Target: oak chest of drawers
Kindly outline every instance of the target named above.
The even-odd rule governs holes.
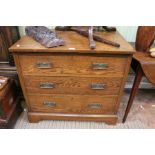
[[[129,71],[132,55],[134,51],[132,47],[116,32],[108,33],[99,33],[97,34],[112,41],[120,43],[121,47],[119,48],[114,47],[97,42],[95,50],[90,50],[87,38],[84,37],[74,32],[57,32],[65,41],[67,45],[54,48],[46,48],[41,45],[28,36],[25,36],[11,47],[10,50],[13,54],[15,61],[21,84],[26,101],[28,110],[28,117],[30,122],[35,122],[48,119],[65,120],[103,121],[110,124],[115,124],[117,120],[117,114],[123,92],[126,79]]]

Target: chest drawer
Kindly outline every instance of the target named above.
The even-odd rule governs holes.
[[[78,55],[63,55],[59,54],[61,55],[20,55],[19,58],[23,74],[25,75],[52,76],[56,75],[57,76],[73,76],[71,75],[78,76],[80,75],[91,76],[120,76],[122,77],[126,66],[126,58],[122,56],[117,57],[109,56],[98,56]]]
[[[113,114],[115,110],[116,101],[117,97],[116,96],[112,97],[106,97],[100,96],[94,95],[96,96],[84,95],[42,95],[29,95],[29,99],[31,107],[31,110],[37,112],[43,112],[62,113],[74,113],[93,114]]]
[[[39,94],[78,94],[105,95],[118,95],[120,88],[122,80],[122,78],[99,77],[100,78],[82,77],[43,77],[25,76],[25,83],[27,91],[30,94],[38,93]]]

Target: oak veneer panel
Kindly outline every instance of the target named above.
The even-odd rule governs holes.
[[[29,54],[31,55],[21,55],[19,56],[21,67],[24,76],[25,75],[30,75],[43,76],[41,75],[48,76],[72,76],[70,75],[78,76],[82,75],[83,76],[109,76],[122,77],[124,74],[125,68],[127,64],[126,61],[127,61],[127,57],[123,56],[117,57],[112,56],[114,55],[108,56],[97,56],[77,55],[65,55],[67,54],[60,55],[62,54],[56,55],[34,55],[36,56]],[[92,66],[93,64],[94,63],[104,63],[108,64],[108,68],[107,69],[99,70],[94,70]],[[47,62],[52,64],[52,67],[48,69],[42,69],[38,68],[36,64],[39,62]]]
[[[118,78],[106,77],[95,78],[87,77],[88,78],[82,77],[48,77],[40,76],[42,77],[32,76],[26,76],[24,77],[25,81],[25,86],[27,90],[28,93],[31,94],[37,93],[38,94],[79,94],[104,95],[118,95],[122,81],[122,78]],[[54,84],[54,88],[40,88],[40,84],[44,84],[42,83],[52,83]],[[92,83],[93,84],[101,84],[105,85],[103,89],[100,89],[96,90],[91,88]]]
[[[30,122],[36,122],[47,119],[63,120],[94,121],[102,121],[111,124],[115,124],[117,120],[117,114],[123,92],[126,79],[129,71],[132,55],[135,51],[121,36],[118,32],[103,33],[97,33],[101,36],[112,41],[120,43],[120,48],[113,47],[102,43],[96,42],[96,49],[94,50],[89,49],[88,39],[74,32],[57,32],[66,42],[65,46],[54,48],[45,48],[30,37],[26,36],[21,39],[10,48],[13,53],[19,77],[28,108],[28,117]],[[106,84],[105,90],[90,90],[90,83],[102,83]],[[54,89],[39,89],[40,82],[52,82],[56,84]],[[109,66],[101,70],[96,70],[92,69],[92,63],[104,63]],[[52,64],[52,68],[44,69],[38,68],[36,64],[39,62],[47,62]],[[43,104],[45,101],[46,105]]]
[[[31,123],[38,122],[42,120],[61,120],[72,121],[76,120],[77,121],[91,121],[100,122],[104,122],[111,125],[112,123],[112,125],[116,124],[118,118],[117,115],[111,115],[95,114],[72,114],[56,113],[49,113],[33,112],[28,112],[28,118]]]
[[[89,95],[62,95],[58,94],[48,95],[41,95],[37,94],[39,95],[29,95],[29,101],[31,106],[31,110],[35,112],[46,112],[61,113],[65,113],[90,114],[114,114],[115,105],[116,105],[117,96],[103,96],[93,95],[95,96]],[[101,108],[96,108],[94,109],[89,107],[89,104],[100,104],[101,106]],[[44,105],[44,102],[53,102],[57,105],[53,107],[47,106]]]
[[[118,32],[111,32],[107,33],[105,32],[101,32],[95,33],[98,35],[112,41],[117,42],[120,44],[120,48],[115,47],[104,44],[105,43],[96,42],[96,49],[92,50],[90,50],[89,46],[89,42],[87,38],[80,35],[75,32],[67,31],[69,32],[58,32],[58,35],[64,39],[65,41],[65,46],[61,46],[54,48],[46,48],[37,42],[33,39],[27,36],[22,37],[19,41],[14,44],[10,49],[10,51],[22,53],[27,52],[34,52],[32,53],[39,52],[51,52],[72,53],[70,52],[75,53],[106,53],[119,54],[131,54],[135,52],[135,51],[132,46],[128,43],[126,41]],[[70,48],[75,48],[75,50],[70,50]]]

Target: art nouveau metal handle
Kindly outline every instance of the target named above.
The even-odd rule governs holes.
[[[46,101],[42,103],[44,104],[43,105],[47,107],[56,107],[56,103],[54,102]]]
[[[104,84],[92,83],[91,85],[91,89],[96,90],[101,90],[105,89],[106,84]]]
[[[107,63],[93,63],[92,66],[93,69],[96,70],[103,70],[108,68],[109,67]]]
[[[52,63],[50,62],[37,62],[36,64],[37,68],[44,69],[48,69],[52,68]]]
[[[98,103],[90,103],[89,105],[88,103],[88,108],[95,109],[101,109],[102,107],[102,105]]]
[[[55,84],[53,83],[40,83],[40,88],[45,89],[51,89],[55,88]]]

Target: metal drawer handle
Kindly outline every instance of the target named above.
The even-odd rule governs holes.
[[[93,69],[96,70],[103,70],[108,68],[109,67],[107,63],[93,63],[92,66]]]
[[[90,103],[89,105],[88,103],[88,108],[95,109],[101,109],[102,108],[102,104],[96,103]]]
[[[106,84],[100,84],[95,83],[91,84],[91,89],[96,90],[101,90],[105,89]]]
[[[54,102],[46,101],[42,103],[44,104],[43,105],[47,107],[56,107],[56,103]]]
[[[45,89],[51,89],[55,88],[55,84],[53,83],[40,83],[40,88]]]
[[[36,64],[37,68],[42,69],[47,69],[52,68],[52,63],[50,62],[37,62]]]

